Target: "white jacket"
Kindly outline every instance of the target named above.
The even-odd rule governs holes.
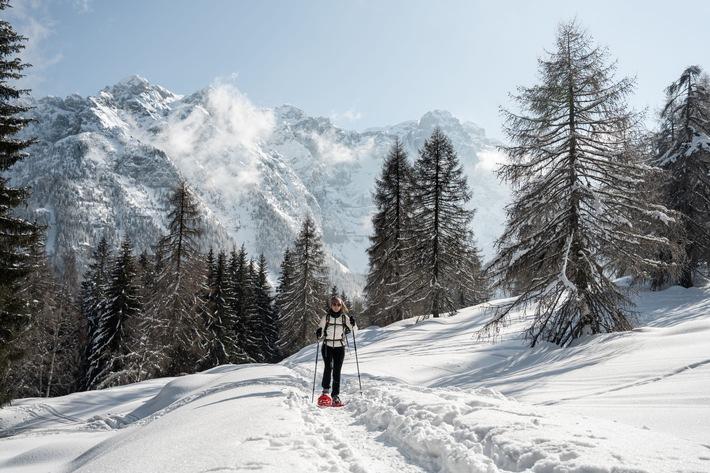
[[[350,316],[347,314],[341,314],[337,316],[332,316],[329,310],[328,314],[322,317],[319,324],[320,328],[325,330],[324,343],[331,347],[343,347],[345,344],[345,326],[352,332],[354,336],[357,332],[357,324],[351,325],[350,320]]]

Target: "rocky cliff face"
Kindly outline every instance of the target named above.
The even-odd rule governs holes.
[[[165,229],[165,196],[181,177],[187,179],[199,197],[205,215],[206,245],[230,248],[243,242],[252,256],[263,252],[272,270],[277,269],[285,247],[294,241],[304,214],[311,213],[321,229],[334,282],[350,291],[360,291],[367,265],[373,185],[392,141],[399,136],[412,158],[437,125],[452,139],[466,170],[474,195],[471,205],[478,209],[473,228],[486,257],[492,255],[492,243],[502,229],[504,204],[509,194],[492,173],[495,143],[486,138],[484,131],[472,123],[463,123],[445,111],[431,111],[415,121],[358,132],[339,129],[327,118],[310,116],[290,105],[265,110],[254,106],[233,85],[217,84],[184,98],[135,75],[92,96],[49,97],[33,100],[35,123],[25,131],[39,140],[31,150],[31,157],[15,165],[9,172],[13,184],[33,187],[25,214],[48,226],[48,252],[55,257],[65,248],[74,248],[81,262],[85,261],[98,238],[105,236],[115,244],[125,235],[131,238],[139,250],[148,249]]]

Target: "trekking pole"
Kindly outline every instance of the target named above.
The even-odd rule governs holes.
[[[317,372],[318,356],[320,350],[319,349],[319,340],[317,340],[317,346],[315,362],[314,375],[313,384],[313,388],[311,402],[315,401],[314,400],[315,389]]]
[[[357,368],[359,385],[360,389],[360,393],[362,396],[362,388],[360,372],[359,366],[359,362],[357,352],[357,348],[354,331],[352,333],[354,346],[354,350],[356,359],[356,364]]]

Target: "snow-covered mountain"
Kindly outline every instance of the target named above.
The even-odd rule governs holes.
[[[33,100],[35,122],[26,132],[38,139],[30,157],[9,170],[13,183],[33,187],[26,212],[48,226],[48,252],[56,257],[61,248],[74,247],[82,263],[102,234],[115,243],[124,235],[130,236],[140,251],[155,242],[165,225],[165,196],[182,175],[196,190],[207,218],[207,244],[229,248],[244,242],[250,254],[264,253],[272,269],[277,268],[285,247],[293,241],[305,213],[311,213],[322,231],[328,253],[332,280],[348,290],[360,290],[367,267],[366,250],[371,229],[371,192],[387,151],[396,136],[403,140],[412,159],[434,128],[438,126],[452,139],[467,172],[474,195],[472,206],[479,209],[473,226],[485,256],[492,256],[492,244],[501,230],[508,190],[497,181],[492,171],[498,155],[495,145],[476,124],[462,122],[446,111],[432,111],[413,121],[359,132],[340,129],[327,118],[312,117],[289,104],[271,109],[257,108],[231,83],[218,82],[189,96],[180,96],[134,75],[91,96],[47,97]]]
[[[259,471],[266,473],[326,471],[330,472],[485,473],[698,473],[710,471],[710,360],[708,354],[710,288],[671,288],[661,292],[642,291],[637,299],[639,328],[629,332],[590,336],[565,349],[546,343],[531,349],[519,338],[526,317],[504,329],[497,344],[476,340],[475,331],[490,318],[491,309],[505,302],[500,300],[465,309],[455,317],[426,320],[415,325],[413,318],[383,328],[371,327],[357,334],[358,361],[350,350],[343,367],[345,407],[320,409],[312,401],[316,346],[312,344],[280,364],[225,365],[187,376],[156,379],[109,389],[77,393],[62,397],[21,399],[0,410],[0,470],[7,473],[82,472],[216,472]],[[323,360],[319,361],[316,382],[320,382]],[[362,382],[362,396],[358,381],[358,365]]]

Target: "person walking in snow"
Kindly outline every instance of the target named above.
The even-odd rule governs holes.
[[[318,400],[318,405],[339,407],[343,405],[339,398],[340,390],[340,376],[345,354],[345,335],[352,330],[353,336],[358,332],[354,317],[348,314],[348,309],[340,297],[334,295],[330,301],[330,307],[326,315],[321,318],[316,334],[318,339],[324,338],[321,351],[324,363],[324,370],[322,378],[322,394]],[[332,399],[329,397],[332,377]]]

